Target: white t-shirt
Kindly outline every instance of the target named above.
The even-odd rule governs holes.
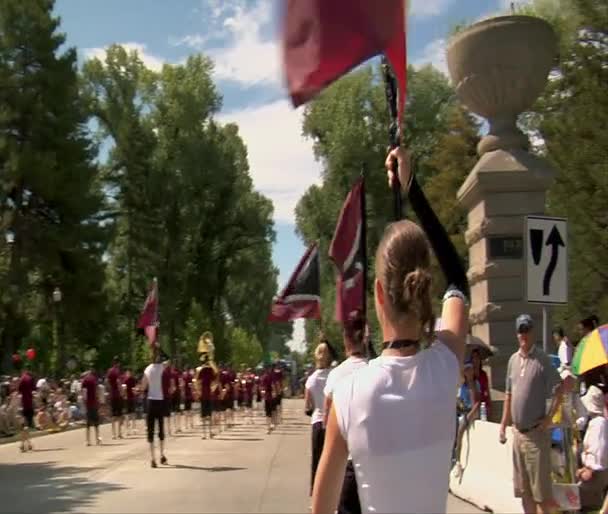
[[[311,419],[311,425],[323,421],[324,394],[324,390],[330,370],[329,367],[325,369],[317,369],[306,379],[305,387],[311,394],[314,410]]]
[[[572,363],[573,350],[571,346],[567,340],[562,340],[559,345],[558,352],[559,359],[562,366],[568,366]]]
[[[596,471],[600,471],[608,469],[608,420],[603,416],[594,416],[588,424],[583,443],[583,448],[582,461],[584,466]]]
[[[162,387],[162,377],[164,366],[162,363],[154,363],[148,365],[144,371],[148,386],[147,398],[150,400],[162,400],[164,399]]]
[[[350,375],[359,368],[367,366],[367,361],[360,357],[351,356],[330,371],[324,390],[324,396],[331,398],[337,384]]]
[[[456,399],[454,392],[460,380],[460,366],[453,352],[442,343],[436,342],[430,348],[410,357],[380,357],[371,361],[367,367],[342,380],[334,391],[333,400],[339,426],[354,463],[362,512],[387,514],[409,512],[446,513],[451,453],[455,433],[454,422]]]

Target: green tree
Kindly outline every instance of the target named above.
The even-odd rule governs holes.
[[[263,354],[262,346],[255,335],[251,335],[242,328],[237,327],[230,330],[231,362],[233,369],[241,369],[241,367],[256,367],[261,361]]]
[[[552,24],[559,38],[560,56],[546,90],[529,114],[523,117],[523,128],[536,135],[541,144],[535,150],[545,155],[554,165],[557,171],[556,181],[548,192],[547,209],[549,213],[569,218],[569,302],[567,307],[558,310],[556,318],[572,331],[577,321],[594,313],[604,320],[608,315],[608,303],[605,292],[608,285],[607,260],[608,241],[604,199],[608,194],[608,129],[604,120],[608,114],[608,101],[605,91],[608,80],[608,6],[602,0],[537,0],[522,8],[522,12],[542,17]]]
[[[86,111],[79,91],[76,50],[72,48],[62,49],[66,37],[58,32],[59,20],[52,16],[53,0],[1,0],[0,5],[0,164],[3,178],[0,193],[0,211],[2,231],[1,265],[4,282],[2,289],[2,350],[5,363],[29,334],[41,343],[40,357],[53,358],[53,372],[61,368],[67,353],[93,341],[103,322],[104,308],[102,256],[105,250],[105,230],[101,224],[103,207],[98,171],[94,163],[96,149],[88,135]],[[53,351],[46,351],[51,344],[53,311],[52,291],[59,286],[64,296],[57,313],[59,320],[59,346]],[[14,237],[8,246],[7,233]]]

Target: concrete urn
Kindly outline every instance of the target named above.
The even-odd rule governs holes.
[[[489,120],[489,133],[479,142],[478,151],[480,155],[493,150],[516,147],[527,148],[528,140],[516,126],[517,115],[531,107],[546,85],[549,72],[554,64],[557,53],[557,39],[551,25],[537,17],[513,15],[493,18],[476,23],[452,38],[447,47],[447,61],[449,72],[459,98],[470,110]]]

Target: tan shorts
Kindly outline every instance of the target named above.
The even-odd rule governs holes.
[[[519,498],[525,496],[533,498],[536,503],[550,502],[553,498],[551,472],[551,440],[549,431],[536,428],[524,434],[514,429],[513,453],[514,475],[514,488],[515,496]]]

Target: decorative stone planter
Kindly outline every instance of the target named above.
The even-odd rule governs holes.
[[[556,36],[551,26],[542,19],[528,16],[504,16],[481,21],[458,34],[448,43],[447,58],[449,72],[459,98],[470,110],[488,119],[490,126],[489,132],[479,144],[478,151],[480,155],[500,148],[527,147],[529,141],[516,127],[517,115],[531,107],[546,85],[548,75],[555,61],[557,44]]]
[[[490,360],[490,376],[494,387],[503,389],[508,358],[516,350],[514,320],[522,312],[528,313],[537,321],[537,337],[542,335],[542,307],[528,303],[525,294],[524,258],[526,243],[524,232],[526,215],[543,213],[545,209],[545,194],[556,173],[545,159],[529,152],[529,140],[516,126],[517,116],[531,107],[544,88],[555,59],[557,42],[552,26],[540,19],[526,16],[505,16],[482,21],[454,36],[447,47],[447,61],[450,74],[460,100],[472,111],[486,118],[489,123],[489,133],[482,138],[477,148],[480,158],[458,192],[459,203],[468,212],[468,228],[466,239],[469,250],[469,280],[471,288],[471,308],[469,320],[473,335],[498,348],[500,354]]]

